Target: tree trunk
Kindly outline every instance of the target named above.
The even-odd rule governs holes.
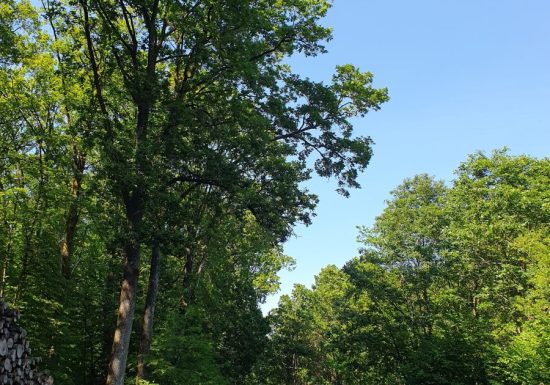
[[[114,332],[116,325],[116,315],[113,310],[116,306],[119,300],[118,296],[119,292],[118,287],[118,283],[120,280],[118,272],[113,263],[109,260],[110,269],[105,278],[104,295],[103,294],[102,312],[104,316],[102,320],[102,340],[98,360],[101,366],[100,370],[94,385],[105,385],[108,372],[109,364]],[[109,250],[112,260],[121,260],[122,251],[115,248]]]
[[[139,271],[140,249],[141,246],[137,230],[141,221],[141,214],[140,205],[133,204],[126,202],[127,211],[127,215],[133,227],[130,231],[129,238],[126,242],[124,247],[125,257],[125,261],[122,284],[121,284],[119,304],[117,319],[106,383],[108,385],[123,385],[130,340],[135,312],[135,308]]]
[[[140,379],[147,379],[147,357],[150,351],[152,339],[154,316],[157,296],[160,271],[160,266],[161,256],[160,247],[157,241],[154,240],[152,250],[150,272],[143,319],[142,332],[138,357],[137,376],[137,383],[139,384]]]
[[[71,263],[73,251],[74,238],[79,217],[78,208],[78,201],[81,191],[82,181],[85,165],[85,155],[78,152],[75,147],[74,151],[75,151],[73,163],[73,179],[71,185],[71,201],[67,215],[65,232],[60,249],[62,273],[65,278],[69,280],[71,273]]]

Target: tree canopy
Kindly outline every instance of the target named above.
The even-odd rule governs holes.
[[[330,83],[317,82],[294,73],[284,59],[292,55],[321,55],[332,31],[318,23],[331,6],[326,0],[196,1],[166,0],[42,0],[40,6],[27,0],[9,0],[0,5],[0,175],[2,272],[0,294],[28,315],[25,320],[31,335],[39,336],[34,346],[46,360],[57,382],[85,384],[103,383],[122,385],[127,372],[144,381],[153,378],[180,383],[183,375],[192,384],[207,373],[220,373],[217,382],[239,383],[252,364],[254,354],[265,342],[266,325],[257,306],[278,284],[277,271],[292,261],[281,253],[281,243],[289,237],[296,222],[309,224],[318,198],[302,184],[315,174],[336,179],[338,192],[345,196],[358,185],[357,176],[368,164],[372,154],[371,138],[354,134],[351,119],[377,109],[388,99],[386,90],[373,87],[373,76],[350,65],[338,66]],[[197,377],[181,365],[183,356],[204,366]],[[223,314],[234,314],[230,322],[220,322]],[[149,263],[143,263],[143,253],[150,255]]]
[[[550,160],[510,155],[505,151],[496,151],[490,156],[474,154],[458,168],[454,182],[449,186],[426,175],[419,175],[405,181],[392,192],[392,197],[372,228],[361,228],[359,240],[363,245],[359,256],[340,269],[330,265],[320,272],[312,289],[296,286],[291,296],[283,296],[279,305],[272,313],[272,345],[258,365],[256,381],[260,384],[505,384],[523,385],[548,383],[550,356],[548,276],[550,248],[548,235],[549,211]],[[262,380],[261,373],[270,373]]]

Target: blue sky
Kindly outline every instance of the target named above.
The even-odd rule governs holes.
[[[329,264],[340,266],[357,254],[356,225],[371,225],[383,208],[390,191],[404,179],[419,173],[427,173],[448,181],[452,180],[454,170],[469,154],[479,150],[488,152],[506,146],[514,155],[523,153],[539,157],[550,156],[550,0],[415,0],[337,0],[323,24],[334,28],[334,38],[327,46],[329,53],[315,58],[292,58],[291,63],[295,71],[316,80],[329,80],[337,64],[350,63],[374,73],[376,86],[389,88],[391,100],[380,110],[356,121],[356,133],[370,136],[375,140],[374,156],[368,169],[359,179],[364,188],[353,192],[348,200],[335,193],[336,181],[315,178],[307,186],[320,197],[317,216],[310,227],[296,227],[297,237],[285,244],[285,252],[297,259],[294,271],[281,273],[282,284],[280,293],[269,298],[263,308],[267,311],[276,305],[280,294],[289,293],[296,282],[310,286],[321,268]]]

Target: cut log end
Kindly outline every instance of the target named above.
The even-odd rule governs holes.
[[[31,357],[31,351],[29,343],[26,339],[27,333],[24,329],[15,324],[19,313],[10,309],[0,299],[0,385],[8,384],[11,385],[53,385],[54,382],[51,376],[38,370],[38,363],[42,360]]]

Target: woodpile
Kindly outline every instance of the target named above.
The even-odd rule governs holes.
[[[8,309],[4,303],[0,301],[0,384],[17,385],[50,385],[54,383],[52,377],[36,369],[41,359],[31,357],[31,351],[28,340],[26,340],[27,333],[24,329],[16,325],[18,314],[16,311]]]

